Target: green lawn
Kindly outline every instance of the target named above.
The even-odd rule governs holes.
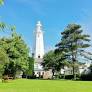
[[[59,80],[32,80],[20,79],[22,80],[17,80],[11,81],[8,83],[0,83],[0,92],[92,92],[92,82],[88,82],[87,80],[87,82],[83,81],[73,81]]]

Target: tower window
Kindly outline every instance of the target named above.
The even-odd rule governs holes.
[[[37,57],[40,58],[40,56]]]

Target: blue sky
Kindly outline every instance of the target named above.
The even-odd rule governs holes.
[[[33,32],[35,28],[36,22],[40,20],[42,22],[43,26],[44,35],[45,47],[45,51],[48,51],[49,49],[53,49],[56,43],[59,42],[60,38],[60,32],[62,32],[67,25],[67,24],[72,23],[76,23],[81,24],[84,30],[84,32],[91,35],[91,39],[92,37],[92,31],[91,33],[92,25],[92,0],[5,0],[5,5],[0,8],[0,20],[12,25],[16,25],[16,31],[23,36],[24,39],[30,48],[33,48],[34,44],[34,34]]]

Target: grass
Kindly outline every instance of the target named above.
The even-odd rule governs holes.
[[[90,82],[86,81],[73,81],[59,80],[30,80],[24,79],[21,79],[17,80],[11,81],[8,83],[0,83],[0,92],[92,92],[92,82],[88,81]]]

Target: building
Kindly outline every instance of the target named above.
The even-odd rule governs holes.
[[[78,66],[79,75],[80,74],[85,73],[86,74],[90,72],[90,69],[89,68],[92,63],[92,62],[88,62],[84,63]],[[74,74],[73,73],[73,69],[74,68],[65,66],[63,70],[61,67],[61,74],[70,75]]]
[[[34,71],[35,75],[39,75],[37,74],[42,75],[43,75],[43,69],[41,63],[42,61],[43,63],[44,49],[44,43],[43,36],[42,25],[40,21],[38,21],[36,25],[35,32],[35,44],[34,57],[35,60],[34,65]]]

